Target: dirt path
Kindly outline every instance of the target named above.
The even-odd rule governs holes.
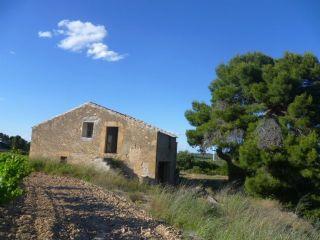
[[[105,192],[100,188],[79,180],[71,178],[52,176],[40,173],[36,173],[25,179],[25,186],[27,193],[16,202],[14,206],[10,205],[0,209],[0,239],[107,239],[180,239],[174,230],[163,225],[147,216],[143,211],[138,209],[130,202],[123,197],[111,192]]]

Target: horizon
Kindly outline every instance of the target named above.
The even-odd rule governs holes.
[[[153,2],[142,0],[133,2],[123,1],[79,1],[69,1],[64,3],[52,1],[43,2],[35,1],[11,1],[5,0],[0,3],[0,26],[3,31],[0,48],[0,78],[2,90],[0,94],[0,108],[4,116],[0,119],[0,132],[10,135],[19,135],[31,141],[31,127],[87,102],[93,102],[144,121],[160,128],[178,135],[178,150],[197,151],[188,145],[184,132],[191,128],[184,116],[184,112],[190,108],[193,99],[210,103],[211,95],[208,88],[209,84],[216,77],[214,69],[220,64],[228,62],[234,55],[258,51],[275,58],[281,57],[287,51],[303,54],[308,51],[320,57],[320,27],[320,2],[316,1],[249,1],[239,2],[235,0],[223,2],[201,1],[169,1]]]

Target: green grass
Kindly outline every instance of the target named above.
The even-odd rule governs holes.
[[[255,199],[240,193],[232,193],[227,189],[214,193],[213,197],[218,200],[218,204],[212,205],[203,198],[199,197],[194,189],[186,186],[174,187],[165,187],[142,184],[135,180],[126,179],[120,172],[114,171],[103,172],[89,167],[72,165],[42,160],[34,160],[30,162],[35,171],[41,171],[49,174],[69,176],[85,180],[109,190],[120,191],[126,194],[128,198],[137,203],[144,202],[143,206],[148,210],[151,215],[183,230],[185,235],[194,234],[206,239],[223,240],[263,240],[267,239],[284,240],[305,240],[307,239],[316,240],[320,239],[320,231],[316,230],[310,223],[297,217],[293,214],[281,210],[281,205],[275,201]]]
[[[36,171],[40,171],[49,174],[64,176],[68,176],[84,180],[110,190],[118,190],[129,193],[135,192],[146,192],[150,187],[149,185],[140,183],[138,180],[130,180],[124,177],[120,172],[116,171],[100,171],[92,167],[76,165],[67,164],[63,164],[56,161],[46,160],[31,160],[30,163],[32,168]]]
[[[187,172],[190,173],[202,174],[211,175],[221,175],[225,176],[228,175],[227,170],[227,166],[225,162],[221,163],[214,162],[213,160],[193,160],[192,163],[192,168],[187,169],[183,169]]]
[[[203,199],[198,197],[195,192],[187,188],[182,187],[177,190],[169,189],[163,189],[152,196],[150,207],[151,213],[156,217],[164,220],[170,224],[183,229],[188,232],[193,232],[204,239],[223,240],[244,240],[289,239],[297,239],[301,240],[308,239],[320,239],[319,233],[310,223],[295,216],[291,213],[281,211],[279,206],[276,202],[269,200],[255,200],[240,193],[231,193],[225,190],[216,193],[214,196],[219,203],[213,206]]]

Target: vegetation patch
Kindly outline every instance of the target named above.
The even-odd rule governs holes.
[[[291,213],[281,211],[278,204],[274,201],[268,200],[255,200],[241,193],[235,193],[225,189],[214,194],[215,199],[219,202],[213,205],[197,195],[197,192],[189,188],[180,187],[178,190],[169,188],[159,189],[152,197],[150,208],[151,213],[156,217],[164,220],[170,224],[185,230],[185,232],[197,235],[205,239],[224,240],[247,239],[245,240],[286,239],[320,239],[319,232],[309,223]]]
[[[98,170],[94,167],[75,165],[71,164],[61,163],[57,161],[39,159],[37,160],[31,160],[30,163],[33,169],[33,170],[50,174],[64,176],[68,176],[81,179],[92,183],[107,189],[112,190],[118,190],[129,193],[134,192],[146,192],[150,187],[149,185],[141,183],[136,179],[128,179],[121,174],[120,170],[106,171],[102,170]]]
[[[56,175],[64,175],[85,180],[102,187],[108,190],[121,191],[126,194],[128,198],[137,203],[143,202],[146,209],[154,217],[182,229],[186,236],[194,235],[202,237],[204,239],[213,239],[217,240],[222,239],[246,239],[250,240],[269,239],[290,239],[294,240],[299,239],[320,239],[319,231],[308,222],[296,216],[295,214],[282,211],[280,203],[270,200],[261,200],[252,198],[240,193],[234,193],[227,189],[213,193],[212,197],[217,200],[217,203],[210,203],[207,198],[200,194],[197,189],[185,186],[173,187],[164,187],[157,185],[149,185],[141,183],[138,180],[125,178],[120,172],[114,171],[99,171],[93,168],[83,166],[64,164],[46,160],[32,160],[31,164],[34,170]]]
[[[180,151],[177,155],[177,166],[179,170],[181,170],[185,171],[189,173],[205,174],[210,175],[228,175],[226,162],[222,161],[213,161],[212,158],[204,157],[199,157],[202,156],[198,154],[194,154],[187,151]]]
[[[0,132],[0,144],[4,144],[8,149],[17,150],[18,150],[22,153],[26,154],[29,152],[30,146],[30,142],[29,142],[18,135],[16,136],[10,136],[6,134]]]
[[[188,143],[202,152],[214,148],[217,156],[227,163],[229,180],[244,183],[244,187],[247,193],[253,196],[276,199],[289,206],[300,215],[314,218],[315,220],[320,218],[320,140],[320,129],[319,125],[320,111],[320,100],[319,96],[320,88],[320,61],[313,53],[306,53],[302,55],[288,52],[279,58],[274,58],[258,52],[254,52],[236,56],[226,63],[219,65],[216,69],[216,78],[209,86],[212,98],[210,104],[197,101],[192,102],[192,109],[186,111],[185,116],[193,128],[186,131]]]
[[[22,194],[22,190],[20,187],[21,180],[30,173],[30,168],[29,163],[27,157],[13,152],[6,153],[0,153],[0,205],[7,202]]]

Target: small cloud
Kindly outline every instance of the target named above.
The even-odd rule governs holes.
[[[16,51],[11,50],[8,52],[13,55],[17,54],[14,52]]]
[[[120,55],[117,53],[108,49],[108,46],[102,43],[92,43],[94,44],[90,45],[87,51],[87,55],[92,57],[94,59],[101,59],[112,62],[118,61],[124,58],[125,57],[124,55]]]
[[[58,27],[60,27],[62,31],[62,34],[67,37],[59,42],[58,46],[63,49],[73,51],[78,51],[87,48],[92,44],[100,42],[104,39],[107,34],[105,27],[101,25],[94,25],[89,22],[73,21],[67,20],[63,20],[58,23]]]
[[[58,43],[58,47],[65,50],[73,52],[81,52],[85,51],[88,57],[90,57],[93,59],[100,59],[112,62],[118,61],[124,58],[127,55],[122,55],[114,51],[110,50],[108,46],[102,42],[108,33],[104,25],[95,25],[90,22],[83,22],[79,20],[73,21],[67,20],[63,20],[58,23],[58,29],[53,30],[54,35],[56,36],[60,35],[65,37]],[[52,37],[51,31],[47,33],[50,33],[50,37]],[[39,34],[40,37],[40,31]]]
[[[3,102],[5,99],[6,98],[0,97],[0,102]]]
[[[39,31],[38,34],[39,37],[42,38],[52,38],[52,33],[49,31]]]

